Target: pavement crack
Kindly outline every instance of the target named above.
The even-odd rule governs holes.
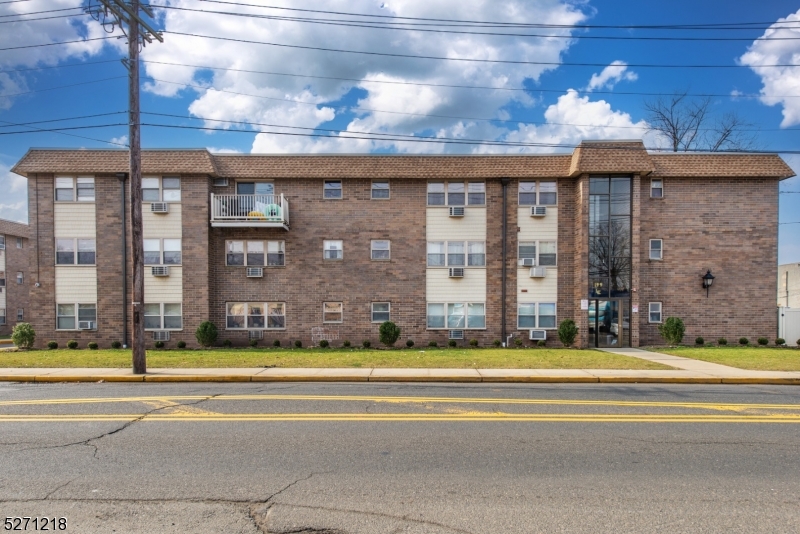
[[[59,486],[54,489],[45,495],[42,500],[47,500],[54,494],[60,490],[64,488],[80,477],[76,477]]]

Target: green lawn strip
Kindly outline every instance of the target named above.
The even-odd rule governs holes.
[[[343,349],[221,349],[199,350],[147,350],[147,364],[149,368],[245,368],[252,367],[313,368],[460,368],[585,369],[627,369],[660,370],[672,368],[644,360],[593,350],[555,349],[488,349],[430,348],[420,349],[387,350]],[[33,368],[66,367],[110,368],[131,366],[131,350],[114,350],[58,349],[0,353],[0,367],[29,367]]]
[[[663,347],[647,349],[657,352],[716,363],[749,370],[790,371],[800,371],[800,350],[791,348],[744,346],[721,347],[717,346],[711,347],[686,347],[665,348]]]

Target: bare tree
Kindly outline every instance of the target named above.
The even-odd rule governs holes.
[[[687,93],[683,92],[644,103],[650,130],[659,134],[668,140],[673,151],[744,151],[757,149],[756,134],[749,129],[753,126],[734,112],[725,113],[721,118],[715,118],[710,110],[712,102],[710,97],[690,99]]]

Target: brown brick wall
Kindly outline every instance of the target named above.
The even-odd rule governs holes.
[[[29,321],[37,333],[35,347],[43,347],[50,339],[55,339],[55,269],[54,212],[54,189],[53,174],[39,174],[28,178],[29,204],[29,224],[31,229],[32,243],[30,249],[31,274],[30,279],[34,285],[29,287],[31,313],[27,314]],[[40,286],[35,288],[35,282],[39,282]]]
[[[32,283],[30,276],[30,254],[31,240],[25,237],[21,237],[23,244],[22,250],[17,248],[17,236],[6,233],[6,249],[0,253],[5,255],[6,270],[2,275],[6,280],[6,287],[2,289],[6,298],[6,325],[0,325],[0,335],[9,335],[17,323],[17,309],[23,309],[23,322],[30,322],[32,310],[30,306],[29,293],[29,287]],[[23,284],[17,284],[17,272],[23,272]]]
[[[582,175],[575,181],[574,196],[574,208],[575,218],[571,221],[566,219],[558,221],[560,225],[572,225],[575,237],[574,256],[572,261],[574,286],[559,287],[559,291],[571,292],[574,305],[574,319],[579,330],[575,345],[579,347],[589,347],[589,335],[588,312],[580,309],[580,301],[587,298],[588,288],[588,239],[589,195],[589,175]],[[560,319],[565,318],[561,314]]]
[[[576,240],[578,235],[574,222],[578,213],[577,192],[577,181],[573,179],[559,179],[558,184],[558,215],[559,219],[557,249],[558,253],[558,281],[557,324],[566,319],[572,319],[579,325],[580,305],[573,291],[577,280],[575,266],[577,251]],[[553,331],[550,346],[560,346],[557,333]]]
[[[97,311],[98,327],[96,332],[69,332],[62,335],[81,341],[95,341],[104,348],[108,348],[113,341],[123,342],[122,331],[123,312],[122,305],[122,238],[121,183],[115,176],[95,176],[97,257],[96,255],[98,292]],[[129,179],[126,183],[126,199],[128,199]],[[130,225],[129,216],[125,221]],[[129,230],[126,238],[130,239]],[[128,276],[132,275],[129,267]],[[127,337],[130,341],[130,330]],[[130,261],[130,251],[127,259]],[[128,301],[130,306],[130,295]]]

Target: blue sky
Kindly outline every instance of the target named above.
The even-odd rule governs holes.
[[[224,0],[154,0],[157,27],[165,31],[165,42],[148,45],[142,53],[142,123],[182,127],[143,126],[143,147],[207,147],[215,151],[307,153],[336,152],[460,153],[567,151],[582,139],[642,138],[651,149],[665,146],[664,140],[649,131],[644,103],[677,92],[711,95],[711,121],[733,111],[748,124],[761,150],[800,151],[800,66],[792,66],[800,55],[800,1],[753,2],[749,0],[689,2],[514,0]],[[126,144],[127,79],[121,59],[126,53],[125,41],[110,34],[78,8],[88,4],[79,0],[0,0],[0,95],[0,217],[25,221],[25,183],[8,170],[31,147],[118,147]],[[800,223],[800,194],[784,193],[780,204],[779,262],[800,262]],[[497,144],[424,143],[381,139],[376,134],[493,141]],[[302,49],[297,46],[393,54],[389,56]],[[800,191],[800,177],[781,182],[782,191]],[[787,162],[800,173],[800,155],[783,153]],[[373,26],[406,23],[402,30],[363,26]],[[446,20],[518,24],[455,24]],[[88,126],[58,133],[40,129]],[[337,12],[342,14],[299,11],[295,9]],[[548,25],[521,28],[520,23]],[[247,40],[291,46],[262,45]],[[50,46],[27,46],[78,41]],[[329,137],[310,137],[311,131]]]

